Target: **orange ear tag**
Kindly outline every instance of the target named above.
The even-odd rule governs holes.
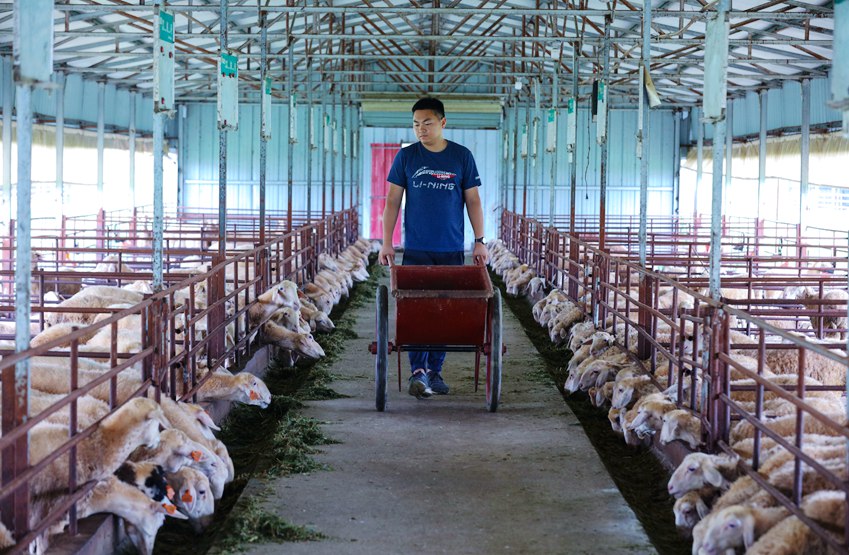
[[[162,504],[163,508],[165,508],[166,512],[173,515],[176,511],[176,507],[174,505],[168,504]]]
[[[190,490],[186,490],[184,494],[182,495],[181,500],[185,503],[190,503],[193,501],[193,497],[190,492]]]
[[[191,456],[192,458],[195,462],[199,462],[201,460],[202,456],[202,452],[196,450],[191,452]]]
[[[167,486],[166,487],[166,495],[169,500],[173,500],[174,496],[175,496],[175,492],[172,487],[169,485]]]
[[[253,390],[251,390],[250,393],[249,398],[250,396],[250,400],[257,400],[259,399],[259,395]]]

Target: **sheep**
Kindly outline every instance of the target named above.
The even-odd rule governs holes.
[[[801,521],[798,517],[790,516],[782,520],[759,537],[746,551],[746,555],[826,555],[832,553],[821,538],[815,535],[812,529]]]
[[[846,315],[846,304],[849,299],[849,292],[839,289],[832,289],[824,292],[821,300],[837,301],[837,304],[825,304],[821,305],[821,310],[826,311],[842,311],[843,315],[839,316],[826,316],[822,317],[822,325],[826,338],[843,340],[846,338],[847,320]],[[809,319],[814,330],[818,330],[820,325],[820,316],[814,315],[810,315]],[[818,299],[818,293],[810,290],[804,293],[798,298],[813,299]]]
[[[324,289],[313,283],[306,283],[303,288],[304,293],[318,309],[328,314],[330,314],[334,304],[332,296]]]
[[[107,478],[129,455],[139,445],[157,446],[159,439],[159,427],[171,427],[161,408],[152,400],[140,398],[131,400],[102,420],[87,441],[79,444],[77,450],[77,478],[79,483]],[[38,424],[30,431],[29,460],[34,466],[66,442],[68,430],[65,426],[50,424]],[[53,461],[45,470],[34,476],[30,482],[31,492],[38,494],[63,489],[67,481],[68,458],[66,454]]]
[[[642,397],[635,405],[637,412],[637,417],[631,424],[631,429],[638,437],[642,438],[654,434],[661,429],[663,422],[662,418],[667,413],[676,409],[675,403],[662,394],[652,394]]]
[[[780,436],[787,436],[795,432],[796,424],[796,417],[794,413],[789,415],[763,421],[764,426]],[[838,431],[817,418],[807,414],[803,421],[803,428],[805,433],[828,435],[834,436],[839,435]],[[740,420],[730,431],[730,442],[734,444],[745,438],[754,436],[754,426],[746,420]],[[847,421],[844,413],[837,412],[824,415],[834,421],[840,426],[845,426]]]
[[[311,331],[330,332],[335,329],[335,325],[325,312],[320,311],[310,302],[302,299],[300,314],[303,319],[309,323]]]
[[[255,327],[274,313],[281,308],[288,307],[300,311],[300,305],[296,292],[291,289],[296,285],[292,282],[285,281],[280,284],[269,289],[257,297],[256,302],[251,305],[248,311],[250,326]]]
[[[165,471],[162,466],[155,463],[147,462],[139,462],[125,461],[115,470],[114,475],[121,481],[135,487],[154,501],[160,502],[172,500],[173,495],[173,491],[169,491]]]
[[[802,463],[802,494],[805,495],[820,490],[831,490],[837,487],[834,483],[805,463]],[[773,470],[768,477],[768,482],[783,492],[792,492],[794,487],[794,479],[795,461],[791,460]],[[831,472],[840,480],[845,480],[847,476],[846,465],[843,456],[831,459],[823,459],[817,461],[824,469]]]
[[[92,425],[109,413],[109,404],[88,395],[83,395],[77,399],[77,429],[85,429]],[[28,406],[30,417],[34,417],[57,403],[67,398],[67,394],[51,394],[32,389]],[[61,409],[50,414],[44,422],[47,422],[69,426],[70,422],[70,403]]]
[[[134,270],[122,262],[119,263],[119,254],[109,254],[96,264],[92,272],[107,273],[134,273]]]
[[[618,363],[614,363],[607,360],[599,359],[593,360],[588,364],[579,367],[580,374],[578,388],[585,391],[591,386],[597,384],[599,377],[603,374],[606,376],[615,376],[618,371],[625,367]]]
[[[559,312],[553,319],[549,321],[549,335],[552,342],[559,344],[565,340],[572,325],[581,321],[584,319],[584,312],[579,307],[572,305],[572,306]]]
[[[700,495],[698,491],[690,491],[676,499],[673,509],[675,520],[675,525],[680,529],[690,532],[699,521],[705,518],[710,511],[710,509],[705,501]]]
[[[30,347],[35,348],[65,337],[69,335],[78,329],[83,329],[87,327],[79,322],[73,323],[66,322],[52,325],[37,333],[30,341]],[[85,343],[91,339],[95,334],[97,330],[92,330],[83,334],[79,339],[79,343]],[[57,348],[70,345],[70,341],[67,340],[56,345]]]
[[[630,446],[638,446],[650,442],[650,438],[646,436],[638,436],[633,430],[634,428],[633,423],[638,416],[638,410],[632,407],[632,408],[626,410],[623,408],[619,415],[619,426],[622,432],[626,444]]]
[[[289,307],[285,307],[278,310],[272,315],[272,319],[275,323],[279,324],[287,329],[296,333],[307,334],[311,333],[311,326],[301,317],[301,313]]]
[[[144,299],[142,294],[116,287],[102,286],[92,286],[84,289],[70,298],[60,303],[56,308],[87,308],[102,309],[114,304],[128,303],[133,304],[139,303]],[[45,312],[46,320],[51,325],[66,322],[78,322],[84,324],[91,323],[97,314],[96,312],[79,313],[71,312]]]
[[[131,485],[122,482],[115,477],[111,476],[95,485],[91,492],[77,504],[78,517],[83,518],[96,513],[108,512],[119,516],[132,526],[132,530],[128,527],[128,534],[141,555],[152,555],[156,535],[166,516],[181,519],[187,518],[177,511],[175,507],[169,503],[161,503],[153,500]]]
[[[671,495],[677,498],[690,491],[706,490],[710,491],[728,489],[730,483],[739,476],[738,457],[732,457],[725,455],[711,455],[698,452],[687,454],[673,473],[668,483],[668,490]]]
[[[754,452],[754,438],[750,437],[731,444],[731,449],[742,458],[748,461],[752,460]],[[840,436],[831,436],[819,434],[804,434],[803,438],[804,444],[817,445],[834,445],[843,441]],[[762,434],[760,445],[760,449],[761,455],[760,460],[764,460],[773,454],[775,449],[783,449],[775,440],[768,436]],[[795,433],[782,438],[791,443],[795,442]]]
[[[827,385],[833,385],[846,386],[846,371],[845,364],[829,359],[808,349],[805,354],[805,375]],[[766,353],[766,362],[773,371],[778,374],[798,374],[799,355],[796,349],[783,350],[775,349],[768,349]],[[793,332],[791,334],[797,336],[800,340],[812,343],[825,343],[815,339],[807,338],[801,334]],[[845,351],[837,349],[829,349],[842,358],[847,356]]]
[[[615,386],[615,382],[609,381],[611,382],[606,382],[603,386],[597,387],[596,400],[596,406],[600,407],[609,402],[612,398],[613,391]]]
[[[543,277],[536,276],[531,279],[528,285],[528,296],[532,299],[539,299],[543,297],[545,293],[546,281]]]
[[[271,401],[271,395],[265,383],[258,377],[248,372],[244,372],[234,375],[228,371],[221,369],[211,373],[199,389],[197,393],[198,401],[226,400],[267,408]]]
[[[665,445],[677,440],[683,441],[692,449],[697,449],[701,442],[701,423],[699,419],[688,410],[678,409],[666,413],[663,417],[663,425],[661,429],[660,442]]]
[[[134,462],[144,461],[162,466],[166,472],[175,472],[185,466],[190,465],[194,462],[203,460],[206,452],[210,452],[206,447],[190,439],[182,430],[172,428],[161,431],[159,444],[152,448],[140,445],[127,459]]]
[[[608,413],[608,419],[610,422],[612,430],[617,433],[624,433],[620,424],[620,417],[622,409],[609,408]]]
[[[188,517],[196,533],[200,533],[204,527],[202,519],[214,513],[214,501],[208,478],[201,472],[189,467],[185,467],[175,473],[169,473],[167,477],[176,493],[174,501],[179,510]]]
[[[613,393],[611,404],[614,408],[626,408],[632,406],[641,396],[659,392],[658,388],[652,383],[649,376],[637,376],[632,378],[626,378],[618,382]]]
[[[570,331],[570,334],[568,342],[568,347],[573,353],[578,350],[585,340],[596,332],[595,325],[591,319],[574,325]]]
[[[749,548],[755,543],[755,539],[763,534],[787,516],[788,510],[782,507],[763,508],[739,505],[725,508],[712,513],[698,524],[694,530],[693,554],[699,553],[697,548],[702,549],[710,555],[742,547]],[[698,545],[695,539],[695,529],[702,528],[702,540]]]
[[[544,322],[541,320],[543,312],[547,306],[551,305],[552,307],[557,304],[567,301],[568,299],[567,295],[558,289],[554,289],[549,292],[547,296],[535,303],[532,308],[532,313],[535,321],[544,326],[547,325],[547,321]]]
[[[324,350],[315,340],[311,334],[293,332],[282,326],[277,324],[272,321],[267,321],[262,328],[262,336],[265,341],[276,345],[284,349],[287,349],[307,358],[316,359],[326,356]]]

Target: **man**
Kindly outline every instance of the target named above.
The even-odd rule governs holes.
[[[426,97],[416,102],[412,109],[414,131],[419,142],[402,149],[396,156],[387,179],[390,185],[383,217],[383,245],[379,254],[381,264],[388,264],[395,256],[392,238],[403,195],[407,195],[405,214],[405,247],[402,265],[463,265],[465,256],[463,240],[464,230],[463,208],[465,204],[475,237],[473,256],[476,262],[486,263],[489,254],[484,242],[484,220],[478,188],[480,180],[473,156],[467,148],[443,138],[443,130],[447,123],[443,103],[435,98]],[[409,383],[409,393],[419,398],[448,393],[449,387],[440,376],[446,352],[409,352],[412,373]]]

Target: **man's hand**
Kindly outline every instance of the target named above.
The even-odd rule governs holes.
[[[476,242],[474,245],[473,254],[473,259],[474,263],[487,264],[489,257],[488,250],[485,244]]]
[[[388,266],[390,262],[395,263],[395,252],[394,248],[390,242],[382,245],[379,253],[378,260],[380,264]]]

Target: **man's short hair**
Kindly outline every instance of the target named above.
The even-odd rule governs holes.
[[[441,119],[445,117],[445,111],[443,103],[435,97],[425,97],[418,100],[414,105],[412,109],[413,114],[418,110],[431,110]]]

